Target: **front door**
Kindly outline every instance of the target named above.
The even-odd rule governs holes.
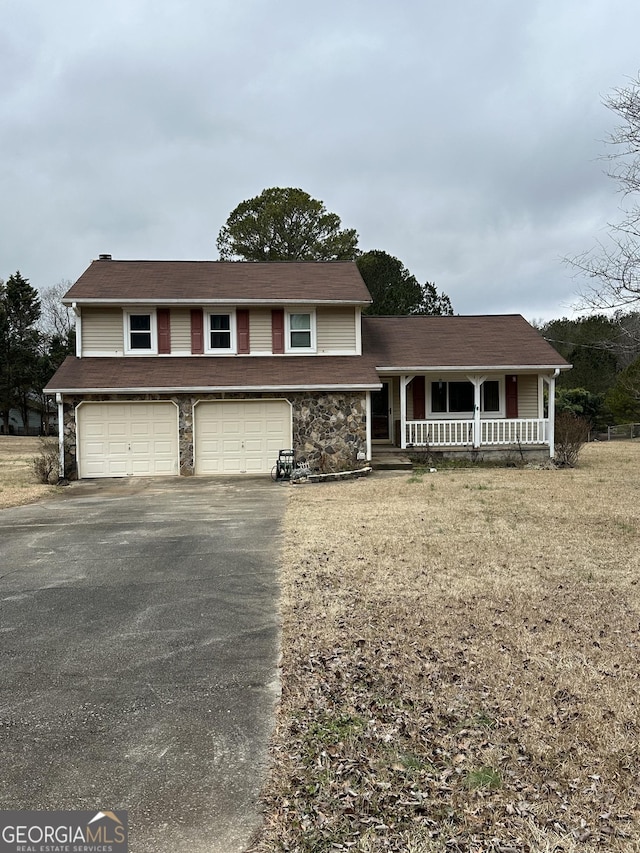
[[[371,396],[372,422],[372,439],[380,441],[390,441],[390,426],[391,408],[389,388],[389,382],[383,381],[381,390],[373,392]]]

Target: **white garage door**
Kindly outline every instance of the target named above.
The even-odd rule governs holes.
[[[258,400],[240,401],[203,402],[196,404],[194,414],[194,432],[195,470],[198,475],[235,473],[269,473],[277,460],[279,449],[291,448],[291,406],[286,400]]]
[[[76,410],[79,478],[174,475],[179,473],[178,427],[177,408],[173,402],[106,403],[81,403]]]

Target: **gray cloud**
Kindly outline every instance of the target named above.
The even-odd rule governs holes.
[[[71,0],[8,0],[0,49],[0,277],[19,269],[39,288],[78,275],[100,251],[119,257],[212,258],[218,231],[236,204],[270,186],[301,186],[359,231],[361,248],[380,248],[398,256],[419,279],[437,281],[460,313],[521,312],[530,318],[567,314],[578,285],[559,259],[590,247],[617,213],[618,197],[599,160],[615,119],[602,105],[602,97],[638,72],[637,37],[640,9],[633,0],[542,0],[529,6],[506,0],[399,3],[331,0],[313,8],[288,0],[150,2],[115,0],[106,6]]]

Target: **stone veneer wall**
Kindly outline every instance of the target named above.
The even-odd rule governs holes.
[[[299,392],[281,395],[266,393],[238,394],[224,393],[184,395],[144,394],[127,396],[113,395],[88,395],[84,397],[64,397],[65,477],[77,478],[75,407],[83,400],[97,402],[172,401],[177,404],[179,412],[179,447],[181,476],[189,476],[194,474],[193,407],[197,401],[243,399],[286,399],[291,402],[293,411],[293,444],[297,459],[307,461],[312,468],[327,472],[350,470],[361,465],[357,458],[359,452],[366,454],[366,397],[364,392]]]
[[[310,463],[311,468],[327,473],[343,470],[352,470],[364,463],[357,459],[358,453],[364,454],[363,461],[367,455],[366,426],[366,392],[339,392],[313,393],[289,394],[293,407],[293,445],[298,460],[304,460]]]

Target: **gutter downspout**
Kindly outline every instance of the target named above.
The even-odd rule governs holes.
[[[58,409],[58,431],[59,453],[59,471],[58,484],[66,482],[65,471],[64,436],[64,424],[63,420],[64,416],[63,401],[63,397],[60,392],[56,392],[56,401]]]
[[[548,378],[549,391],[548,404],[548,429],[549,455],[552,460],[555,456],[555,384],[556,380],[560,374],[560,369],[556,368],[553,375]]]

